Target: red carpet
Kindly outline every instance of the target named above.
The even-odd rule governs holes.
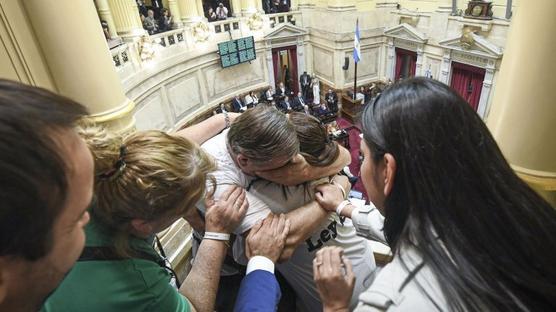
[[[368,199],[367,195],[364,188],[360,175],[360,163],[359,159],[360,145],[361,140],[360,136],[360,125],[356,125],[353,127],[354,125],[342,117],[338,117],[336,120],[339,128],[345,129],[350,128],[348,131],[349,135],[349,140],[350,150],[352,161],[349,166],[351,173],[359,178],[353,189],[363,193],[364,199]]]

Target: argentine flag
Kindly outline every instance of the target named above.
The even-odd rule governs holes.
[[[355,33],[354,43],[353,58],[355,63],[357,63],[359,62],[361,57],[360,48],[360,36],[358,24],[358,20],[357,18]]]

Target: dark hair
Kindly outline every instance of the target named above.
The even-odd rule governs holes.
[[[280,112],[274,107],[264,105],[260,105],[243,113],[233,122],[227,135],[228,143],[233,153],[237,154],[241,153],[255,162],[265,162],[279,156],[293,157],[299,152],[299,144],[295,130],[292,124],[288,119],[286,115]]]
[[[71,130],[77,120],[87,113],[85,108],[76,102],[46,90],[7,80],[0,79],[0,256],[9,255],[21,257],[31,261],[39,259],[48,253],[52,246],[52,230],[54,222],[61,212],[67,196],[67,173],[70,169],[60,151],[59,133]]]
[[[364,138],[376,163],[386,153],[392,154],[396,161],[397,169],[391,194],[386,199],[384,204],[385,218],[384,233],[394,253],[398,253],[402,245],[415,247],[434,273],[451,309],[458,311],[506,311],[521,310],[542,311],[553,310],[556,303],[556,211],[513,172],[483,121],[462,98],[447,86],[431,79],[417,78],[404,80],[387,88],[374,103],[365,108],[362,118]]]
[[[300,149],[300,153],[311,166],[323,167],[332,164],[339,157],[339,149],[336,143],[329,139],[328,132],[326,128],[321,121],[314,117],[303,113],[293,112],[290,115],[290,120],[295,128],[299,142]]]

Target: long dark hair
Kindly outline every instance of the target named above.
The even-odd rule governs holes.
[[[384,233],[394,253],[399,253],[401,246],[414,246],[433,271],[451,309],[455,311],[504,311],[523,310],[541,311],[556,310],[556,211],[513,172],[483,121],[462,98],[444,84],[430,79],[416,78],[405,80],[386,89],[375,102],[365,108],[362,118],[364,138],[376,163],[386,153],[392,154],[396,161],[397,169],[391,194],[386,199],[384,204],[385,218]]]

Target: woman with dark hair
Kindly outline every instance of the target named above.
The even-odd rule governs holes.
[[[362,180],[371,200],[385,216],[384,233],[394,255],[393,261],[381,270],[370,288],[359,297],[360,301],[357,311],[436,311],[555,311],[556,305],[556,211],[514,173],[482,120],[463,99],[447,86],[431,79],[416,78],[405,80],[386,89],[376,101],[365,108],[362,118],[364,139],[361,143],[364,159],[361,169]],[[341,258],[342,250],[328,248],[319,252],[314,262],[315,278],[326,309],[347,310],[353,278],[346,260]],[[316,198],[325,209],[334,211],[343,200],[336,187],[322,186]],[[340,213],[353,219],[356,227],[360,227],[363,219],[359,210],[348,204]],[[348,268],[346,276],[342,272],[342,263]]]

